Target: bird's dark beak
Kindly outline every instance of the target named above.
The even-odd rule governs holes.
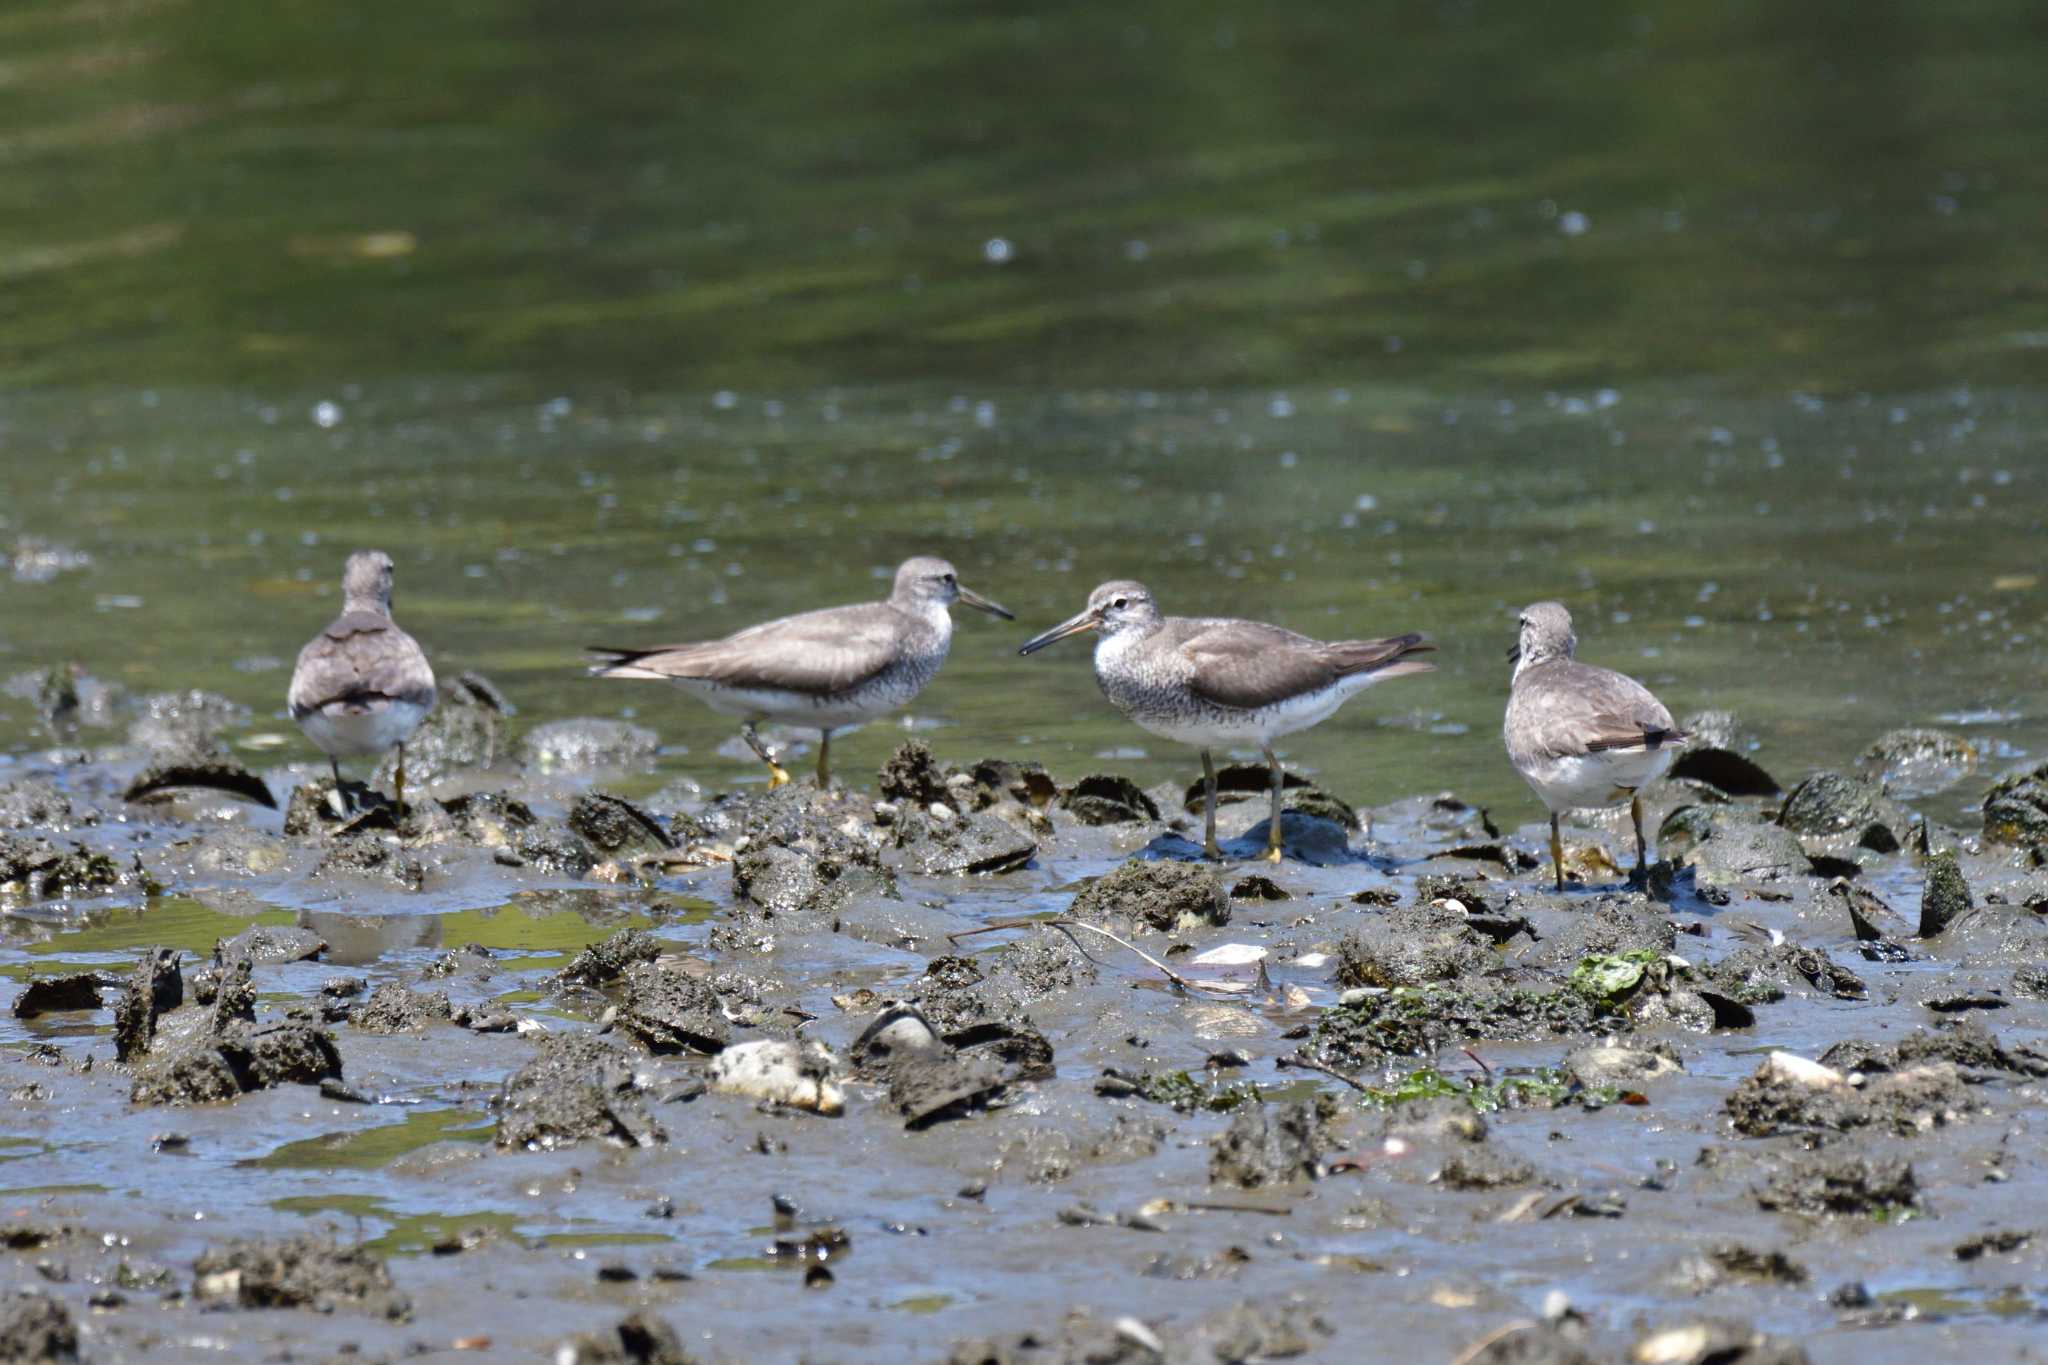
[[[1513,646],[1507,651],[1506,658],[1512,663],[1518,662],[1521,655],[1519,644]]]
[[[1082,612],[1027,642],[1018,652],[1022,655],[1028,655],[1069,636],[1099,628],[1102,620],[1092,608]]]
[[[989,599],[984,598],[963,586],[958,588],[958,601],[962,604],[987,613],[1004,620],[1015,620],[1014,614]]]

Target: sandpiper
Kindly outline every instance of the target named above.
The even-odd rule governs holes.
[[[1015,619],[1009,611],[961,586],[954,566],[942,559],[919,555],[900,565],[887,600],[818,610],[776,619],[716,640],[639,649],[592,646],[590,652],[604,657],[589,669],[593,676],[671,681],[721,713],[742,717],[741,736],[769,769],[771,789],[791,779],[755,731],[763,720],[819,730],[818,780],[821,790],[829,784],[829,740],[835,731],[859,725],[907,704],[932,680],[947,656],[953,627],[948,608],[955,601],[1009,621]]]
[[[1205,855],[1222,858],[1215,831],[1216,777],[1211,750],[1255,742],[1269,763],[1273,780],[1266,860],[1280,861],[1283,770],[1271,747],[1277,737],[1318,725],[1355,693],[1388,678],[1432,670],[1433,664],[1413,657],[1435,648],[1416,633],[1381,639],[1323,642],[1260,621],[1162,616],[1150,591],[1138,582],[1117,579],[1096,587],[1082,612],[1021,646],[1027,655],[1065,637],[1090,630],[1101,632],[1094,653],[1095,678],[1107,698],[1129,719],[1148,732],[1200,749],[1205,773]]]
[[[1634,878],[1640,882],[1648,873],[1640,789],[1668,771],[1687,732],[1677,727],[1669,711],[1639,682],[1620,673],[1575,661],[1576,639],[1568,609],[1555,601],[1533,603],[1520,615],[1518,644],[1507,655],[1514,665],[1502,736],[1512,763],[1548,808],[1556,889],[1564,890],[1560,813],[1568,809],[1630,803],[1638,854]]]
[[[329,756],[338,792],[342,784],[338,757],[379,754],[396,746],[395,804],[403,812],[404,744],[436,703],[435,675],[417,642],[394,622],[390,611],[394,562],[382,551],[364,550],[351,554],[343,571],[343,611],[303,647],[298,657],[288,694],[290,713],[309,738]]]

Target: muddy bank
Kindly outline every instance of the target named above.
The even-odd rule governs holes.
[[[219,749],[170,767],[163,745],[206,746],[219,712],[201,696],[162,706],[132,753],[44,764],[0,788],[0,1001],[10,1118],[0,1126],[0,1264],[14,1293],[0,1322],[0,1357],[114,1359],[201,1341],[226,1359],[270,1359],[288,1344],[382,1360],[447,1349],[594,1361],[852,1358],[981,1361],[1315,1358],[1917,1360],[1933,1349],[2013,1354],[2041,1315],[2042,1231],[2020,1214],[2048,1197],[2037,1141],[2048,1061],[2048,859],[2027,814],[2039,773],[1987,774],[1937,735],[1898,733],[1796,782],[1701,740],[1655,796],[1661,858],[1644,890],[1621,881],[1629,835],[1608,818],[1569,822],[1566,892],[1549,890],[1543,833],[1437,793],[1360,811],[1315,785],[1290,783],[1282,864],[1199,862],[1200,791],[905,745],[869,785],[710,794],[681,783],[640,800],[606,786],[652,752],[634,727],[570,722],[523,735],[483,679],[464,686],[409,809],[287,770],[253,771]],[[1983,823],[1956,830],[1915,810],[1920,792],[1981,783]],[[1226,782],[1218,818],[1230,849],[1262,845],[1265,806]]]

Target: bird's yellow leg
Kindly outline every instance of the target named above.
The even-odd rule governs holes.
[[[788,772],[780,765],[775,756],[763,743],[756,732],[754,723],[750,721],[742,726],[742,737],[759,759],[768,767],[770,775],[769,790],[788,784],[792,780]]]
[[[821,736],[817,768],[817,781],[820,791],[826,790],[830,787],[829,764],[829,749],[831,730],[821,730]]]
[[[1210,752],[1205,749],[1201,751],[1205,777],[1205,795],[1204,806],[1205,826],[1204,849],[1205,857],[1213,861],[1221,861],[1223,856],[1216,837],[1215,813],[1217,798],[1217,777]]]
[[[1282,809],[1284,774],[1281,764],[1268,746],[1264,751],[1271,773],[1271,795],[1268,848],[1262,856],[1262,860],[1277,864],[1283,860],[1282,832]]]
[[[1558,814],[1552,813],[1550,820],[1551,831],[1550,840],[1555,877],[1555,889],[1561,893],[1565,888],[1562,867],[1562,844]]]

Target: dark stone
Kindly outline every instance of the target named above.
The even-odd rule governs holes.
[[[13,1016],[28,1020],[44,1013],[63,1011],[95,1011],[103,1007],[98,992],[108,981],[98,972],[85,972],[56,976],[36,977],[27,983],[16,997],[12,1007]]]
[[[734,858],[732,875],[735,894],[771,915],[829,915],[857,894],[895,895],[893,877],[871,865],[864,853],[835,838],[804,847],[776,838],[765,838],[749,844]]]
[[[344,876],[371,879],[403,891],[416,892],[424,888],[426,876],[425,866],[411,852],[389,843],[378,833],[358,827],[355,831],[334,840],[325,851],[315,869],[315,876],[325,877]]]
[[[1750,759],[1729,749],[1707,745],[1689,744],[1674,762],[1667,775],[1670,780],[1702,783],[1729,798],[1775,796],[1782,790],[1771,774]]]
[[[318,1236],[309,1235],[276,1242],[235,1240],[203,1251],[194,1264],[194,1296],[202,1301],[227,1301],[244,1308],[310,1308],[328,1313],[341,1306],[363,1309],[399,1321],[410,1316],[410,1301],[397,1292],[383,1260],[362,1246],[344,1246]]]
[[[442,688],[435,708],[406,741],[404,757],[408,790],[424,792],[433,784],[456,773],[492,767],[504,747],[507,707],[493,686],[477,675],[466,673]],[[376,787],[389,789],[395,785],[397,758],[395,750],[381,758],[370,779]]]
[[[1073,899],[1069,911],[1075,917],[1114,928],[1172,932],[1191,925],[1226,925],[1230,920],[1229,897],[1220,873],[1212,867],[1168,861],[1130,860],[1083,888]]]
[[[1974,909],[1974,900],[1953,852],[1941,852],[1929,859],[1926,865],[1918,932],[1923,939],[1936,937],[1954,926]]]
[[[634,963],[624,974],[625,996],[614,1025],[656,1053],[696,1052],[714,1055],[728,1043],[731,1032],[715,990],[700,978],[646,961]]]
[[[219,792],[271,809],[278,808],[274,796],[263,781],[238,761],[220,750],[205,750],[196,752],[181,752],[162,758],[145,768],[124,790],[124,799],[132,803],[166,799],[183,790],[197,789]]]
[[[1987,793],[1983,805],[1983,831],[1986,839],[2009,846],[2038,848],[2048,844],[2048,762],[2003,778]]]
[[[630,1056],[607,1042],[584,1033],[543,1037],[532,1060],[508,1078],[492,1106],[499,1112],[495,1143],[500,1149],[553,1149],[591,1138],[629,1146],[649,1146],[666,1140],[666,1132],[650,1116],[634,1079]]]
[[[1157,821],[1160,816],[1157,804],[1129,778],[1110,774],[1091,774],[1060,792],[1059,804],[1080,823],[1091,826]]]
[[[1227,765],[1217,771],[1217,803],[1218,807],[1252,799],[1270,801],[1272,780],[1270,768],[1263,763]],[[1199,779],[1187,786],[1183,794],[1183,806],[1190,814],[1203,814],[1206,792],[1206,779]],[[1307,779],[1283,771],[1283,809],[1288,791],[1310,787]]]
[[[658,852],[671,846],[667,833],[653,816],[621,798],[600,792],[591,792],[577,798],[567,819],[569,827],[597,850],[605,854]]]
[[[157,1018],[161,1012],[176,1008],[183,1003],[184,993],[180,956],[174,949],[153,946],[143,954],[131,971],[115,1008],[115,1038],[118,1061],[126,1063],[147,1053],[152,1045]]]
[[[1913,825],[1909,816],[1885,795],[1875,782],[1838,773],[1820,772],[1801,783],[1788,795],[1779,816],[1779,824],[1796,834],[1832,840],[1852,836],[1863,845],[1880,852],[1896,851]]]
[[[1469,1191],[1484,1191],[1529,1184],[1535,1180],[1535,1167],[1525,1160],[1504,1156],[1486,1145],[1455,1150],[1439,1169],[1436,1179],[1446,1188]]]
[[[571,1362],[575,1365],[699,1365],[700,1358],[685,1350],[677,1333],[665,1321],[637,1311],[605,1332],[579,1334],[565,1342],[552,1358]]]

